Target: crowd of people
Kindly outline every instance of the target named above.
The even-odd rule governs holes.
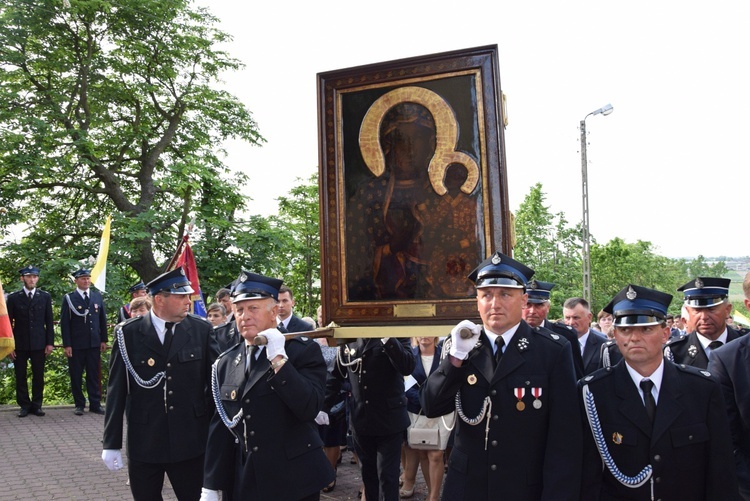
[[[548,320],[552,283],[534,279],[534,270],[498,251],[479,264],[467,277],[475,285],[479,323],[463,319],[446,336],[361,338],[342,344],[309,335],[323,321],[296,317],[293,292],[279,279],[243,270],[229,288],[217,291],[206,320],[190,313],[193,288],[181,267],[130,288],[131,301],[121,309],[113,336],[105,407],[97,379],[102,352],[109,344],[106,313],[100,292],[91,288],[91,271],[82,268],[73,274],[76,288],[62,299],[60,324],[76,413],[104,414],[103,461],[109,470],[127,469],[131,491],[135,500],[161,499],[165,474],[180,500],[315,500],[334,489],[342,450],[351,447],[362,473],[361,499],[392,500],[413,497],[419,467],[426,481],[428,500],[529,499],[591,500],[606,499],[750,500],[750,337],[730,326],[729,279],[697,276],[678,289],[683,304],[679,317],[668,314],[672,294],[629,283],[595,316],[584,298],[567,298],[560,321]],[[54,344],[51,296],[37,287],[40,269],[30,266],[19,271],[23,287],[8,296],[7,305],[16,341],[15,364],[19,417],[43,416],[44,361]],[[413,441],[423,422],[431,423],[439,440]],[[746,308],[750,309],[750,272],[743,282]],[[31,395],[27,379],[27,363],[31,363]]]

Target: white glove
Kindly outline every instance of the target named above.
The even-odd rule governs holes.
[[[202,488],[201,491],[200,501],[222,501],[222,495],[221,491],[215,490],[211,490],[206,488]]]
[[[111,471],[116,471],[122,469],[124,466],[124,464],[120,450],[104,449],[102,453],[102,459],[107,467]]]
[[[328,414],[322,411],[320,411],[317,416],[316,415],[315,422],[319,425],[329,425],[330,423]]]
[[[481,333],[481,326],[477,325],[470,321],[464,320],[454,327],[451,332],[451,339],[452,341],[449,354],[457,359],[464,360],[467,358],[469,352],[475,347],[479,340],[479,336]],[[463,336],[471,334],[466,340]]]
[[[266,354],[269,361],[273,361],[277,356],[281,355],[284,359],[289,359],[285,351],[285,346],[286,338],[276,327],[259,332],[258,335],[266,337],[267,341],[266,350]]]

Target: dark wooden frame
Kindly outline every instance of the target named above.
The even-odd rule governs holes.
[[[318,93],[321,249],[323,317],[326,325],[332,321],[341,326],[410,325],[414,324],[443,325],[478,316],[473,291],[466,291],[461,284],[461,297],[442,297],[438,294],[421,297],[368,297],[350,284],[367,282],[367,276],[358,282],[354,272],[348,278],[356,252],[347,258],[347,249],[354,249],[355,233],[353,229],[354,189],[363,189],[365,182],[384,183],[383,179],[368,182],[366,169],[375,173],[363,155],[362,141],[373,140],[368,131],[378,131],[374,142],[380,147],[382,119],[377,128],[366,126],[374,122],[362,118],[380,102],[383,95],[400,96],[400,102],[412,102],[408,96],[427,88],[429,96],[437,95],[454,111],[452,123],[458,125],[455,151],[471,150],[468,156],[475,160],[465,171],[479,173],[475,189],[465,196],[476,209],[476,230],[471,249],[478,261],[470,263],[470,269],[496,249],[510,255],[512,234],[508,203],[503,131],[504,117],[496,46],[486,46],[326,72],[318,74]],[[434,129],[444,130],[436,117]],[[353,236],[347,242],[347,223]],[[374,283],[379,278],[370,276]],[[445,165],[443,177],[449,168]]]

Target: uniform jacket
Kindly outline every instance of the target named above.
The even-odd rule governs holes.
[[[128,426],[127,441],[128,457],[146,463],[172,463],[197,457],[204,453],[209,423],[213,406],[210,391],[211,364],[218,357],[218,348],[213,337],[211,324],[200,317],[189,315],[175,326],[168,354],[159,339],[149,314],[131,319],[117,327],[122,328],[128,358],[139,377],[147,381],[161,371],[166,371],[166,376],[155,388],[147,389],[140,386],[126,370],[119,340],[115,339],[110,360],[110,371],[104,429],[104,449],[121,449],[123,434],[123,414],[127,419]]]
[[[333,373],[339,382],[347,377],[352,387],[351,425],[359,435],[381,436],[389,435],[403,431],[411,424],[407,412],[404,385],[404,377],[410,375],[416,366],[409,338],[390,338],[384,345],[380,338],[360,338],[353,342],[341,347],[341,359],[337,359]],[[360,359],[362,364],[356,363],[348,367],[341,365],[341,360],[346,364]]]
[[[750,498],[750,347],[750,337],[743,336],[711,352],[708,370],[720,384],[727,407],[727,413],[731,431],[737,469],[738,481],[745,500]]]
[[[592,329],[590,329],[584,348],[582,356],[583,363],[584,375],[590,374],[601,367],[601,353],[602,345],[609,339],[602,333]]]
[[[275,375],[272,369],[264,349],[252,363],[250,375],[246,375],[247,352],[245,343],[239,343],[222,354],[217,363],[217,387],[223,407],[230,419],[242,409],[243,417],[231,432],[216,412],[211,422],[205,465],[204,488],[234,492],[234,499],[296,500],[319,491],[334,479],[335,474],[322,449],[323,444],[314,420],[323,405],[327,369],[319,345],[307,337],[288,339],[284,348],[289,359]]]
[[[76,349],[99,348],[101,343],[106,343],[108,338],[106,313],[104,304],[101,294],[96,290],[89,288],[89,303],[88,307],[80,294],[75,290],[65,295],[62,300],[60,325],[62,334],[63,346]],[[68,296],[75,312],[71,312],[68,300]],[[88,314],[82,315],[88,310]]]
[[[7,299],[7,309],[13,332],[16,350],[43,350],[48,345],[54,345],[54,330],[52,304],[50,294],[37,288],[31,300],[27,296],[24,289],[11,293]]]
[[[674,363],[688,365],[703,369],[708,367],[709,360],[697,335],[696,330],[690,333],[676,338],[670,338],[665,345],[665,356],[670,350],[674,358]],[[738,333],[727,325],[727,343],[740,337]]]
[[[716,501],[737,499],[737,486],[729,431],[724,402],[720,388],[707,372],[690,367],[682,367],[665,360],[664,370],[653,427],[648,419],[643,401],[623,361],[609,369],[602,369],[584,378],[578,385],[588,384],[593,395],[605,442],[617,468],[626,476],[634,476],[650,463],[653,467],[654,499],[689,501]],[[582,500],[651,500],[651,483],[647,482],[639,488],[630,488],[623,485],[605,468],[602,473],[602,462],[586,420]]]
[[[505,499],[517,501],[550,499],[575,501],[579,499],[582,429],[580,411],[576,398],[576,385],[570,343],[544,329],[534,330],[523,320],[506,348],[499,368],[495,371],[493,350],[484,331],[480,337],[481,346],[471,351],[461,367],[454,367],[446,356],[437,371],[433,372],[422,389],[420,397],[425,414],[432,418],[454,410],[456,393],[460,391],[460,401],[465,418],[479,417],[486,397],[491,400],[491,413],[474,426],[467,424],[458,412],[455,428],[455,443],[449,459],[449,467],[443,491],[443,500],[476,500]],[[487,419],[490,420],[489,436],[485,438]],[[524,392],[520,407],[516,393]]]
[[[562,323],[556,322],[550,322],[547,318],[542,323],[541,327],[549,330],[556,334],[557,334],[568,340],[571,345],[571,350],[575,371],[576,379],[579,379],[585,375],[583,365],[583,361],[580,350],[577,334],[573,328]]]
[[[308,323],[304,321],[300,318],[293,314],[292,314],[288,324],[286,327],[286,333],[304,332],[313,330],[313,326]]]

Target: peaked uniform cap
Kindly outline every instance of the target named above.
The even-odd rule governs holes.
[[[73,278],[76,279],[85,276],[91,276],[91,272],[89,269],[85,269],[81,268],[83,269],[79,269],[72,273]]]
[[[243,271],[235,282],[231,295],[233,303],[248,300],[253,300],[271,298],[278,300],[279,289],[283,282],[282,280],[265,276],[251,272]]]
[[[524,288],[535,272],[521,263],[508,256],[503,254],[498,251],[486,259],[476,268],[471,273],[468,278],[475,283],[476,288],[495,287]]]
[[[697,277],[676,290],[683,292],[684,296],[684,305],[695,308],[708,308],[721,303],[728,297],[731,280],[729,279],[714,277]]]
[[[194,293],[194,291],[189,280],[188,280],[182,267],[178,268],[158,276],[146,285],[151,295],[153,296],[161,292],[166,292],[173,294],[185,295]]]
[[[40,271],[39,268],[29,265],[19,271],[20,276],[30,275],[34,275],[38,276]]]
[[[550,301],[550,291],[556,285],[553,283],[540,281],[532,278],[527,284],[526,289],[528,296],[528,303],[541,304]]]
[[[660,291],[636,285],[630,284],[619,292],[611,302],[602,309],[606,312],[614,316],[613,326],[641,326],[658,325],[666,320],[667,310],[673,296]]]
[[[130,287],[128,290],[131,294],[139,290],[146,290],[147,286],[141,281],[140,282]]]

